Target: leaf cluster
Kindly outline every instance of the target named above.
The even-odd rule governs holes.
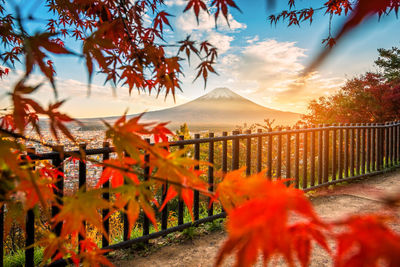
[[[48,16],[40,32],[30,32],[27,21],[44,21],[35,18],[34,12],[23,18],[20,5],[12,12],[6,10],[4,1],[0,1],[0,28],[1,58],[6,67],[0,67],[0,78],[8,74],[18,61],[25,66],[24,76],[10,91],[13,112],[3,117],[0,126],[0,202],[8,208],[5,222],[6,234],[13,223],[18,223],[23,230],[27,211],[34,209],[46,212],[52,205],[58,211],[48,224],[48,230],[34,245],[44,247],[42,263],[70,257],[75,265],[92,266],[112,265],[104,255],[107,251],[100,249],[85,230],[85,225],[90,224],[106,235],[100,210],[110,210],[106,218],[121,212],[127,216],[130,230],[134,226],[142,210],[157,229],[155,212],[176,196],[183,200],[191,214],[193,205],[193,191],[196,190],[215,201],[220,201],[229,215],[227,228],[230,235],[219,255],[216,265],[221,264],[227,254],[237,251],[237,266],[253,265],[260,250],[266,263],[276,254],[282,254],[291,266],[297,258],[304,267],[310,262],[310,250],[313,240],[330,252],[325,236],[332,235],[331,225],[317,217],[311,205],[301,192],[280,182],[265,180],[265,172],[245,178],[239,170],[227,174],[215,193],[207,191],[212,186],[202,180],[196,167],[207,164],[185,157],[187,150],[171,150],[167,141],[172,134],[166,127],[166,123],[142,123],[141,116],[130,118],[124,115],[112,125],[106,123],[106,138],[114,144],[116,158],[100,162],[86,157],[84,151],[72,156],[81,161],[91,161],[100,165],[104,170],[96,188],[82,187],[76,194],[64,196],[57,186],[64,174],[50,163],[31,160],[26,148],[18,139],[27,139],[24,135],[31,126],[40,135],[39,116],[48,117],[49,128],[53,136],[58,139],[60,130],[68,139],[75,140],[65,124],[73,120],[59,110],[65,101],[56,100],[45,108],[30,96],[40,88],[40,84],[31,86],[28,82],[35,70],[41,73],[52,86],[57,99],[56,72],[52,57],[59,55],[75,56],[83,60],[88,73],[89,85],[96,70],[104,75],[105,81],[116,85],[127,85],[130,93],[133,89],[144,92],[169,95],[180,89],[180,79],[182,75],[181,53],[185,54],[189,63],[193,53],[200,61],[196,78],[203,77],[205,85],[210,73],[216,73],[214,65],[218,55],[216,47],[206,41],[198,43],[189,37],[175,44],[169,44],[165,37],[166,28],[172,29],[171,14],[166,11],[163,0],[112,1],[94,0],[67,1],[63,0],[47,0]],[[365,260],[361,255],[370,255],[369,260],[375,263],[382,259],[393,265],[398,265],[399,239],[378,215],[368,217],[354,217],[340,223],[347,228],[337,237],[339,248],[336,260],[339,266],[363,266]],[[348,1],[329,0],[323,7],[331,16],[353,11],[334,40],[331,34],[326,41],[330,45],[373,14],[383,15],[399,9],[398,0],[373,1],[359,0],[354,6]],[[183,12],[192,10],[198,20],[201,11],[212,14],[216,22],[221,14],[229,24],[229,8],[239,9],[234,0],[189,0]],[[284,12],[276,17],[271,17],[271,22],[288,19],[290,25],[299,25],[301,21],[312,21],[315,8],[305,10]],[[369,75],[364,78],[376,85],[370,93],[380,95],[386,88],[379,76]],[[383,243],[387,249],[374,251],[369,239],[358,229],[366,229]],[[158,203],[155,194],[169,185],[164,203]],[[103,185],[110,182],[112,199],[107,202],[102,195],[107,192]],[[72,38],[81,50],[74,51],[64,45]],[[291,224],[292,212],[304,219]],[[289,9],[295,8],[295,0],[289,0]],[[53,232],[59,225],[61,230],[59,236]],[[392,56],[383,51],[382,57]],[[177,53],[168,53],[171,48]],[[388,65],[380,61],[383,68]],[[63,159],[62,151],[58,151]]]
[[[397,220],[393,214],[378,214],[354,215],[344,219],[331,222],[326,222],[319,217],[314,210],[311,203],[300,190],[285,185],[285,180],[271,180],[265,178],[265,172],[245,177],[243,169],[227,174],[217,189],[217,194],[224,208],[228,212],[227,230],[229,234],[228,240],[223,244],[216,261],[216,266],[221,266],[225,258],[230,254],[235,253],[236,257],[235,266],[253,266],[259,259],[261,254],[264,266],[275,264],[279,256],[283,257],[289,266],[297,266],[297,262],[304,266],[309,266],[314,242],[329,254],[336,266],[378,266],[383,262],[389,266],[396,266],[399,262],[400,236],[392,230],[389,224]],[[337,245],[331,245],[332,241]]]
[[[334,123],[382,123],[388,121],[399,120],[400,101],[400,90],[399,83],[400,77],[399,70],[399,66],[400,55],[396,46],[389,50],[383,49],[378,49],[379,56],[375,63],[380,70],[378,73],[368,72],[360,76],[349,79],[346,82],[337,92],[329,96],[325,96],[310,102],[308,108],[308,113],[302,118],[307,122],[311,124]]]

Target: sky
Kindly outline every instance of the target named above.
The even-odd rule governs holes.
[[[175,103],[170,95],[165,101],[164,96],[158,98],[154,95],[139,94],[134,90],[130,96],[127,87],[117,87],[115,93],[110,84],[104,85],[104,77],[100,75],[95,76],[89,97],[87,87],[87,74],[84,68],[84,62],[73,57],[61,57],[53,58],[57,74],[57,86],[60,99],[68,99],[62,110],[77,118],[99,117],[120,115],[127,110],[129,114],[161,109],[185,103],[209,92],[216,87],[227,87],[239,94],[263,106],[280,110],[304,113],[310,100],[333,93],[349,78],[371,71],[376,71],[373,62],[378,57],[377,48],[389,48],[400,45],[399,34],[399,20],[393,15],[380,19],[372,18],[341,41],[327,60],[305,81],[299,79],[299,75],[324,46],[320,43],[328,34],[328,17],[321,13],[317,14],[312,24],[305,23],[300,26],[288,27],[284,22],[271,26],[267,20],[268,16],[287,8],[287,1],[277,1],[274,11],[267,7],[265,0],[236,0],[242,12],[231,10],[230,27],[221,18],[215,28],[214,18],[202,13],[199,26],[192,12],[182,13],[187,0],[166,0],[165,9],[174,16],[171,20],[174,30],[166,30],[166,40],[173,42],[184,39],[188,35],[197,40],[207,40],[219,49],[219,55],[216,66],[217,75],[210,75],[205,89],[201,79],[193,83],[196,73],[196,60],[190,65],[183,63],[185,75],[182,79],[182,92],[177,92]],[[0,81],[0,109],[9,105],[7,93],[23,73],[22,65],[16,65],[16,69],[7,77]],[[34,97],[44,105],[55,100],[50,86],[44,85]],[[297,0],[297,7],[321,6],[326,1]],[[43,4],[35,8],[35,16],[46,17],[46,9]],[[37,71],[30,79],[33,84],[45,79]],[[335,31],[341,24],[344,19],[335,17],[333,21]],[[26,1],[17,1],[25,7],[42,1]],[[70,41],[65,44],[79,51],[76,43]],[[32,31],[41,30],[38,25],[28,25]]]

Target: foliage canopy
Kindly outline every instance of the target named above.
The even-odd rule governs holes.
[[[30,97],[42,84],[30,85],[29,80],[35,68],[45,77],[57,94],[55,67],[50,55],[69,55],[83,59],[88,75],[89,85],[96,70],[103,73],[106,81],[115,85],[127,85],[128,89],[174,96],[180,88],[180,80],[183,73],[181,62],[194,56],[200,60],[196,79],[200,77],[206,82],[210,73],[216,72],[213,66],[217,57],[217,49],[207,41],[195,42],[190,37],[173,44],[165,42],[165,30],[172,27],[169,20],[171,16],[162,0],[113,1],[103,0],[47,0],[48,16],[44,21],[36,17],[34,12],[26,14],[24,6],[0,0],[0,41],[2,45],[1,57],[6,67],[0,67],[0,77],[6,76],[18,61],[24,66],[24,75],[9,92],[13,111],[2,118],[0,128],[0,201],[7,206],[6,233],[14,220],[24,227],[26,213],[32,209],[47,211],[49,206],[57,207],[58,213],[49,223],[50,228],[35,245],[44,247],[44,262],[70,256],[77,266],[80,262],[85,266],[111,265],[104,253],[83,230],[83,222],[89,222],[105,233],[98,210],[110,207],[110,214],[122,211],[128,216],[130,229],[135,224],[141,209],[155,225],[155,192],[168,182],[169,188],[167,201],[178,194],[191,211],[193,200],[193,190],[197,190],[215,201],[219,200],[230,215],[227,226],[230,236],[220,253],[217,264],[221,263],[227,253],[237,252],[237,266],[252,265],[261,250],[266,262],[275,254],[283,254],[289,264],[297,257],[304,267],[309,263],[311,240],[315,241],[327,250],[326,235],[331,233],[340,245],[335,259],[338,266],[363,265],[360,255],[373,255],[374,264],[382,259],[393,266],[399,263],[400,237],[389,230],[380,215],[357,216],[341,223],[349,228],[337,237],[331,229],[334,224],[324,222],[318,217],[301,191],[284,185],[282,181],[268,181],[263,172],[246,178],[240,170],[228,174],[215,192],[208,192],[209,185],[201,179],[195,167],[199,162],[183,157],[185,150],[169,152],[167,138],[171,134],[164,123],[141,123],[141,116],[128,120],[124,114],[113,126],[106,123],[106,138],[113,143],[117,155],[116,159],[96,163],[105,168],[96,188],[81,191],[71,196],[64,196],[55,188],[62,175],[54,166],[30,159],[26,154],[27,148],[17,138],[28,139],[23,135],[32,127],[41,137],[38,116],[48,117],[49,129],[57,139],[61,133],[72,140],[76,140],[64,123],[74,120],[58,110],[65,102],[56,100],[45,108]],[[272,24],[287,19],[290,25],[298,25],[303,21],[313,21],[314,11],[322,10],[331,16],[349,15],[336,37],[330,33],[324,41],[329,46],[310,66],[310,70],[321,62],[340,38],[372,15],[384,15],[398,11],[400,0],[368,1],[329,0],[317,8],[295,10],[295,0],[288,0],[289,10],[270,17]],[[239,9],[234,0],[189,0],[183,12],[193,12],[198,19],[200,12],[211,13],[217,22],[222,16],[227,22],[230,9]],[[384,242],[386,250],[375,252],[366,237],[356,229],[368,229],[368,234]],[[305,223],[289,224],[288,211],[299,212],[305,219]],[[112,186],[109,192],[115,196],[109,203],[101,198],[105,190],[100,187],[109,180]],[[42,23],[42,32],[31,32],[28,24],[33,21]],[[152,173],[147,181],[142,181],[144,167],[149,167]],[[77,51],[65,45],[71,38],[81,48]],[[372,75],[367,78],[381,87],[381,77]],[[377,63],[384,68],[392,67],[392,63],[382,60]],[[82,151],[73,157],[83,161],[85,155]],[[152,146],[144,138],[151,135],[155,142]],[[60,235],[52,232],[61,223]],[[171,47],[177,49],[176,53],[166,53]],[[383,50],[382,58],[392,57]],[[58,147],[50,146],[55,150],[62,152]],[[354,250],[360,252],[352,257]],[[392,74],[384,79],[393,79]],[[344,246],[351,243],[354,247]]]
[[[391,49],[378,49],[379,56],[375,63],[379,70],[377,73],[368,72],[363,75],[347,80],[345,84],[335,94],[325,97],[321,97],[317,100],[312,100],[308,107],[308,114],[303,117],[307,122],[312,124],[333,123],[382,123],[388,121],[399,120],[400,102],[400,63],[400,54],[397,46]]]

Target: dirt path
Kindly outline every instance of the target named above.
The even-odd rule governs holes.
[[[342,186],[337,186],[330,190],[326,189],[318,191],[318,196],[312,199],[315,208],[319,215],[326,220],[337,219],[351,213],[363,213],[375,210],[380,207],[380,196],[389,193],[400,192],[400,171],[369,178],[358,183]],[[209,234],[194,238],[193,240],[186,240],[178,244],[171,244],[158,249],[145,256],[139,256],[137,255],[125,260],[113,260],[116,266],[174,266],[213,266],[217,254],[219,249],[226,237],[226,233],[222,231],[219,231]],[[315,246],[313,254],[311,266],[329,266],[331,263],[325,252]],[[231,266],[233,262],[233,257],[225,261],[224,266]],[[278,262],[273,266],[285,266],[283,262]]]

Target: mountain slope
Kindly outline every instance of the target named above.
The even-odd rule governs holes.
[[[175,129],[185,122],[188,124],[190,130],[196,131],[209,130],[232,130],[238,125],[257,123],[262,123],[264,119],[275,119],[275,124],[289,125],[293,124],[300,119],[300,114],[296,113],[279,111],[261,106],[235,93],[227,88],[217,88],[205,95],[187,103],[174,107],[157,111],[147,112],[142,119],[149,121],[170,121],[169,128]],[[94,119],[81,120],[89,125],[97,120]],[[105,119],[110,122],[116,119],[113,116]]]

